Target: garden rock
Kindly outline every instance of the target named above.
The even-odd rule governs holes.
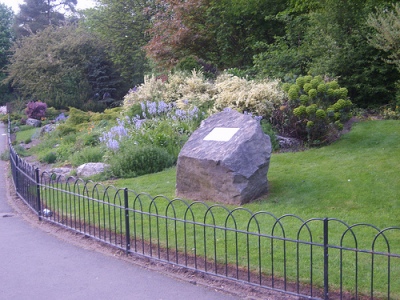
[[[194,132],[179,154],[177,165],[176,192],[178,197],[203,201],[208,200],[221,203],[238,205],[246,203],[258,198],[267,193],[267,176],[271,152],[271,144],[269,136],[264,134],[258,121],[249,116],[231,110],[218,113],[203,121],[199,128]]]
[[[40,136],[42,136],[54,130],[55,130],[56,126],[55,124],[48,124],[44,126],[40,129]]]
[[[41,127],[42,122],[39,120],[31,118],[28,118],[26,121],[26,125],[32,126],[35,127]]]
[[[58,176],[67,176],[71,173],[72,169],[73,168],[67,167],[61,167],[57,168],[54,168],[49,171],[51,173],[53,173],[57,175]]]
[[[109,165],[102,163],[85,163],[87,164],[80,165],[77,169],[77,176],[80,177],[88,177],[105,172],[109,167]]]
[[[276,137],[277,139],[281,150],[283,151],[294,150],[294,151],[301,148],[303,145],[302,141],[298,139],[289,137],[277,136]]]

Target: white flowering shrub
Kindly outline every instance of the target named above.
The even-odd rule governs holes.
[[[163,100],[163,97],[165,88],[165,84],[162,79],[156,77],[153,75],[151,76],[145,76],[144,83],[137,87],[135,87],[129,91],[127,95],[124,98],[123,104],[124,108],[129,108],[134,105],[142,102],[151,101],[158,101]]]
[[[246,111],[261,116],[270,117],[274,108],[282,104],[285,98],[285,94],[279,87],[279,80],[265,80],[261,81],[249,80],[235,76],[230,74],[224,73],[217,78],[215,84],[216,92],[214,96],[214,111],[220,111],[228,107],[242,112]]]
[[[174,103],[178,108],[185,109],[190,109],[197,105],[199,107],[206,102],[212,100],[212,94],[213,84],[207,80],[205,78],[201,72],[193,71],[190,76],[183,72],[179,72],[169,75],[167,80],[158,79],[153,76],[145,78],[145,82],[141,85],[130,90],[128,94],[124,98],[124,108],[128,109],[134,105],[146,102],[163,101],[167,103]]]
[[[217,77],[215,82],[206,79],[202,73],[198,71],[194,71],[190,74],[179,72],[169,75],[168,80],[163,81],[154,77],[146,77],[145,83],[133,89],[125,96],[124,103],[124,108],[128,109],[136,104],[147,102],[160,101],[167,103],[174,103],[178,109],[191,109],[196,106],[200,108],[210,106],[212,112],[221,111],[226,108],[231,108],[242,112],[246,111],[258,116],[270,117],[274,108],[282,105],[285,99],[285,93],[279,88],[280,82],[277,80],[265,80],[261,81],[249,80],[225,73]]]
[[[2,114],[7,114],[7,107],[5,106],[0,106],[0,114],[1,114],[4,115]]]

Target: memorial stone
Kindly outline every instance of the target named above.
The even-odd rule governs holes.
[[[212,201],[220,203],[240,205],[254,200],[267,193],[267,176],[271,152],[271,145],[269,136],[264,134],[259,123],[249,115],[245,115],[233,110],[218,113],[203,121],[199,128],[193,133],[179,154],[177,165],[176,192],[178,197],[202,201]]]

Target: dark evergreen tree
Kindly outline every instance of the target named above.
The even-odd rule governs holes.
[[[78,0],[24,0],[24,4],[19,5],[21,11],[16,16],[14,24],[14,28],[17,38],[34,34],[50,25],[56,25],[56,26],[65,21],[65,12],[74,12]]]
[[[4,69],[9,62],[8,57],[10,54],[10,49],[12,42],[12,32],[11,30],[13,18],[13,13],[12,9],[1,3],[0,4],[0,94],[4,95],[0,99],[0,105],[2,105],[6,102],[8,97],[10,94],[9,86],[1,83],[5,76]]]

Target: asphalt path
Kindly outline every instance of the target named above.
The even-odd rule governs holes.
[[[10,194],[7,181],[10,172],[6,162],[0,160],[0,299],[34,300],[39,299],[152,299],[194,299],[198,300],[203,299],[239,299],[239,297],[224,293],[217,289],[204,285],[194,284],[126,261],[115,256],[109,255],[71,243],[52,234],[48,231],[46,226],[37,225],[27,221],[27,217],[32,218],[32,214],[28,217],[25,212],[17,209]],[[7,146],[6,126],[0,122],[0,153],[4,152]]]

